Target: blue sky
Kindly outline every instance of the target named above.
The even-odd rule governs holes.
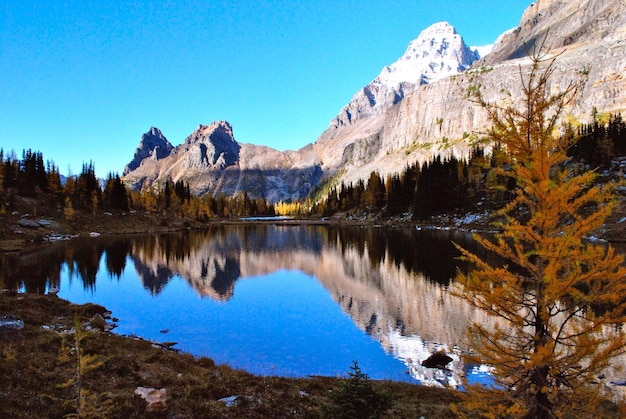
[[[281,150],[296,149],[315,141],[355,92],[376,77],[383,67],[395,61],[423,29],[439,21],[449,21],[470,45],[491,44],[500,33],[517,25],[530,0],[471,0],[303,1],[89,1],[54,1],[0,0],[0,147],[7,151],[15,149],[19,157],[24,147],[43,152],[45,160],[54,160],[63,174],[80,172],[83,162],[94,161],[98,176],[123,170],[143,134],[152,126],[158,127],[173,145],[178,145],[199,125],[222,119],[231,122],[237,142],[267,145]]]

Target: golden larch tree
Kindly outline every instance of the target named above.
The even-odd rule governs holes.
[[[503,105],[487,102],[479,88],[470,89],[471,98],[488,112],[492,126],[486,136],[495,144],[499,144],[511,156],[511,164],[500,172],[516,180],[514,198],[499,212],[498,233],[493,237],[476,235],[475,239],[481,246],[499,256],[503,263],[491,264],[469,251],[459,247],[464,257],[474,267],[469,273],[458,273],[456,293],[473,305],[493,315],[494,325],[472,324],[469,332],[474,352],[468,358],[469,362],[490,364],[494,370],[495,387],[469,386],[464,407],[457,410],[470,416],[544,418],[561,417],[567,412],[575,412],[579,415],[591,414],[600,398],[598,385],[592,383],[609,365],[611,358],[624,353],[626,339],[618,325],[624,321],[624,303],[626,299],[626,271],[623,258],[610,246],[589,241],[588,237],[601,227],[615,205],[614,185],[594,182],[596,176],[593,171],[576,172],[567,162],[567,140],[558,135],[558,124],[567,104],[578,93],[575,83],[556,94],[550,93],[548,81],[555,70],[555,59],[547,60],[540,54],[532,54],[532,64],[526,72],[520,67],[523,100],[513,104]]]

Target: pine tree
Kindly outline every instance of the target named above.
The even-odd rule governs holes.
[[[586,238],[600,227],[615,205],[613,186],[594,183],[594,172],[576,173],[565,164],[567,144],[556,134],[557,124],[566,104],[574,97],[577,89],[574,84],[557,94],[549,94],[548,80],[555,70],[555,60],[546,61],[537,53],[528,75],[522,75],[523,99],[519,108],[513,106],[501,107],[486,101],[477,88],[474,98],[489,114],[493,126],[488,135],[491,140],[502,145],[512,158],[511,170],[499,172],[516,180],[514,199],[500,211],[502,232],[494,238],[476,236],[476,241],[486,249],[498,255],[506,262],[496,267],[477,255],[461,248],[464,258],[476,267],[473,271],[457,274],[458,294],[473,305],[491,314],[496,320],[494,327],[475,323],[469,331],[475,354],[468,357],[469,361],[493,365],[498,390],[478,386],[469,388],[465,408],[473,418],[481,413],[490,417],[521,417],[542,418],[561,417],[565,411],[592,418],[599,389],[590,383],[608,366],[612,357],[624,353],[626,342],[624,333],[613,326],[624,322],[624,304],[626,300],[626,270],[623,257],[611,247],[589,242]]]
[[[384,207],[385,203],[385,185],[380,175],[376,172],[371,172],[365,193],[366,197],[366,201],[373,211],[379,211]]]
[[[108,208],[117,210],[126,211],[129,209],[129,196],[127,191],[118,174],[114,174],[110,172],[106,180],[102,199],[104,203]]]

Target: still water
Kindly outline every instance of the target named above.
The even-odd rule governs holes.
[[[80,238],[48,245],[37,253],[9,257],[1,261],[0,286],[27,292],[45,293],[52,287],[59,289],[59,297],[78,303],[93,302],[107,307],[119,321],[116,332],[162,342],[177,342],[175,348],[257,374],[302,377],[313,375],[345,375],[354,360],[372,378],[457,387],[460,375],[470,376],[472,382],[488,379],[480,366],[464,365],[460,356],[466,348],[465,332],[470,320],[488,321],[483,315],[447,292],[457,268],[466,269],[456,258],[458,254],[451,241],[471,248],[470,234],[456,231],[284,225],[270,223],[261,225],[216,226],[202,231],[132,237]],[[431,353],[442,348],[454,358],[449,370],[428,369],[420,365]]]

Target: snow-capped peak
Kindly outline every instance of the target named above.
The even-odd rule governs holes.
[[[384,68],[380,75],[373,81],[394,87],[401,83],[406,82],[421,84],[447,77],[463,71],[479,58],[478,53],[467,46],[451,24],[447,22],[440,22],[434,24],[422,31],[418,38],[410,42],[405,53],[394,63]]]

